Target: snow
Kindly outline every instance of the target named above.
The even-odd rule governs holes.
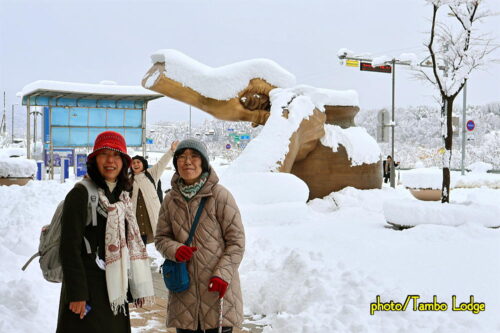
[[[265,125],[258,136],[249,143],[246,148],[231,165],[227,173],[260,172],[266,172],[278,170],[279,163],[283,161],[288,151],[289,139],[298,128],[302,120],[308,118],[313,112],[315,105],[308,96],[299,95],[292,89],[282,89],[278,88],[272,90],[270,95],[271,105],[270,115]],[[282,116],[283,108],[288,108],[289,112],[288,119]]]
[[[161,95],[150,91],[140,86],[127,86],[110,84],[109,80],[108,82],[98,84],[67,82],[43,80],[39,80],[26,85],[22,90],[22,95],[25,96],[30,94],[38,90],[59,91],[69,93],[74,93],[106,95],[124,95],[147,96],[161,96]]]
[[[295,87],[286,89],[280,88],[273,89],[270,93],[271,108],[269,117],[265,125],[257,137],[251,141],[245,149],[232,164],[228,172],[236,174],[240,173],[276,171],[288,152],[289,139],[298,128],[303,119],[307,119],[312,115],[315,108],[323,112],[326,105],[344,106],[349,105],[358,106],[358,95],[354,90],[339,91],[324,89],[320,89],[304,85],[300,85]],[[348,146],[354,163],[372,163],[374,154],[380,151],[375,141],[361,128],[336,131],[344,136],[339,139],[335,139],[335,134],[330,134],[330,138],[324,142],[329,142],[335,140]],[[367,144],[375,153],[368,154],[365,150],[355,149],[360,144]],[[289,111],[288,118],[282,116],[284,108]],[[328,132],[329,125],[325,125],[325,132]]]
[[[261,78],[273,86],[286,88],[294,85],[296,80],[294,75],[290,73],[273,61],[268,59],[254,59],[235,63],[217,68],[213,68],[199,62],[176,50],[170,49],[162,49],[154,53],[151,57],[153,63],[161,62],[165,62],[165,76],[186,86],[191,88],[204,96],[219,100],[227,100],[235,97],[248,86],[250,80],[256,78]],[[154,83],[153,78],[146,83],[146,87],[150,87]],[[153,73],[156,78],[159,74]]]
[[[487,173],[488,171],[493,169],[493,168],[492,164],[479,161],[474,163],[473,163],[467,167],[474,173]]]
[[[337,52],[337,56],[339,57],[343,56],[347,57],[351,57],[355,56],[354,52],[346,48],[340,48]]]
[[[36,174],[37,170],[37,165],[35,161],[26,159],[21,157],[7,158],[0,157],[0,178],[14,177],[18,177],[22,178],[27,177],[32,177]]]
[[[401,178],[402,182],[407,188],[422,189],[442,189],[442,169],[435,167],[433,168],[421,168],[405,171],[401,173]],[[459,171],[450,171],[450,188],[477,188],[484,187],[494,189],[500,189],[500,174],[482,173],[474,172],[466,173],[463,177]]]
[[[469,202],[460,204],[443,204],[439,202],[423,201],[409,199],[395,202],[386,202],[384,205],[384,214],[387,221],[401,225],[412,226],[426,224],[434,224],[452,226],[460,226],[468,223],[481,225],[487,227],[500,227],[500,200],[494,205],[490,205],[474,203]],[[414,212],[409,215],[408,212]]]
[[[370,136],[364,128],[360,127],[351,127],[344,129],[336,125],[325,124],[325,136],[321,139],[321,143],[325,146],[331,147],[334,152],[337,152],[339,144],[345,147],[348,156],[353,166],[376,163],[381,160],[381,153],[380,148],[374,138]]]
[[[372,66],[375,67],[381,66],[385,65],[393,60],[393,58],[389,56],[384,55],[382,56],[381,56],[373,58],[372,62]]]
[[[247,242],[244,260],[239,268],[244,302],[244,310],[249,322],[265,325],[264,333],[305,332],[495,332],[500,328],[500,288],[498,284],[500,252],[500,235],[497,230],[486,228],[475,221],[455,227],[425,224],[402,232],[387,229],[384,213],[386,203],[406,202],[412,196],[403,187],[368,190],[358,190],[351,187],[305,204],[306,193],[302,183],[291,175],[271,173],[229,178],[231,166],[222,166],[218,159],[212,163],[223,183],[234,193],[242,214]],[[40,227],[49,222],[58,203],[72,187],[75,179],[62,184],[55,181],[31,181],[25,186],[0,187],[0,256],[3,264],[0,279],[0,332],[50,332],[55,330],[61,284],[50,284],[43,279],[35,260],[24,273],[19,269],[37,249]],[[415,312],[409,309],[405,312],[380,312],[370,315],[370,304],[379,294],[382,301],[404,301],[406,295],[419,294],[422,301],[432,301],[433,294],[451,306],[451,296],[456,295],[461,302],[474,295],[476,301],[486,302],[486,311],[476,315],[469,312]],[[499,207],[500,190],[484,188],[453,189],[452,203],[487,211],[493,206]],[[167,170],[162,177],[163,187],[167,189],[173,170]],[[154,257],[160,257],[150,244],[147,252]],[[405,218],[412,219],[416,210],[406,210]],[[155,323],[147,323],[152,327],[162,327]],[[446,220],[460,217],[453,215]]]
[[[402,183],[408,188],[419,189],[442,189],[442,169],[438,168],[420,168],[404,172],[401,176]],[[455,177],[451,176],[450,187],[454,187],[452,181],[453,181]]]
[[[26,155],[26,149],[24,148],[9,147],[7,148],[0,148],[0,158],[19,157],[25,157]]]
[[[239,175],[235,175],[221,176],[221,183],[229,189],[237,201],[242,204],[271,205],[281,203],[305,203],[309,195],[309,190],[306,184],[300,179],[292,174],[284,173],[275,173],[264,172],[260,173],[245,173],[244,178]],[[267,191],[266,188],[272,188],[272,191]],[[259,196],[253,195],[260,192]]]

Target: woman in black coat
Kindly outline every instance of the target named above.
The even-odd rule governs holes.
[[[153,287],[147,254],[140,238],[135,217],[130,216],[131,204],[128,196],[131,186],[127,173],[131,158],[127,155],[125,140],[119,133],[108,131],[100,134],[96,139],[93,152],[88,156],[87,163],[88,176],[98,188],[99,204],[97,210],[97,226],[86,225],[87,217],[88,191],[83,185],[77,184],[68,194],[65,199],[61,223],[61,236],[60,251],[63,274],[57,329],[58,333],[96,332],[119,333],[131,332],[129,311],[127,302],[131,298],[136,305],[141,306],[146,301],[151,301],[153,294]],[[83,237],[89,241],[92,254],[88,254]],[[140,276],[140,281],[134,281],[134,276]],[[122,252],[123,247],[129,251]],[[138,242],[130,240],[135,238]]]

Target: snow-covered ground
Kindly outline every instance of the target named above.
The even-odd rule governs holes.
[[[405,231],[395,231],[386,227],[382,205],[388,201],[410,200],[411,196],[402,186],[395,189],[385,187],[379,190],[357,190],[349,187],[325,198],[305,203],[305,187],[294,176],[274,174],[253,174],[253,178],[235,179],[233,175],[224,176],[227,167],[220,159],[212,162],[220,176],[221,182],[233,191],[240,206],[246,231],[247,247],[240,269],[246,315],[252,316],[256,322],[267,325],[264,332],[491,332],[500,331],[500,284],[500,231],[470,223],[457,227],[433,225],[421,225]],[[36,260],[23,273],[20,268],[37,249],[40,227],[49,222],[57,204],[73,186],[74,179],[62,184],[56,181],[32,181],[26,186],[0,187],[0,256],[2,264],[0,279],[0,332],[53,332],[56,324],[60,285],[47,282],[43,279]],[[376,300],[378,294],[382,302],[405,302],[407,295],[420,295],[419,302],[432,302],[433,296],[448,304],[448,310],[440,312],[413,311],[413,303],[403,312],[376,312],[370,316],[370,303]],[[453,189],[451,196],[457,202],[484,198],[500,204],[500,189]],[[466,302],[472,294],[475,302],[485,302],[485,311],[478,313],[452,311],[452,295],[457,295],[457,303]],[[168,188],[173,170],[167,170],[162,177],[164,189]],[[148,245],[148,251],[154,255],[154,248]]]

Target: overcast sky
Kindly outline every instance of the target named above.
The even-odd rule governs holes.
[[[6,91],[8,116],[16,93],[29,83],[38,80],[50,80],[91,83],[97,83],[102,80],[111,80],[123,85],[140,85],[141,79],[151,65],[150,55],[158,49],[174,48],[201,62],[214,67],[252,58],[270,58],[297,76],[297,83],[338,90],[353,89],[358,90],[361,108],[368,109],[391,107],[391,74],[364,72],[340,65],[336,53],[342,47],[358,52],[369,52],[376,56],[382,55],[397,56],[405,51],[423,55],[432,8],[423,0],[247,0],[111,1],[0,0],[0,90]],[[396,67],[396,106],[435,104],[435,91],[424,82],[416,81],[405,67]],[[468,89],[468,104],[483,104],[500,100],[500,64],[493,64],[471,76]],[[188,105],[172,101],[165,97],[149,104],[148,122],[189,120]],[[499,44],[500,16],[492,16],[479,27],[482,32],[491,32]],[[490,0],[485,3],[493,12],[500,13],[500,0]],[[194,122],[198,122],[210,116],[196,109],[193,113]]]

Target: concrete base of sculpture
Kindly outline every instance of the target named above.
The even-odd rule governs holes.
[[[16,185],[23,186],[27,184],[33,178],[29,177],[24,177],[20,178],[0,178],[0,186],[5,185],[5,186]]]
[[[333,152],[331,148],[318,143],[316,149],[309,154],[306,159],[294,164],[291,173],[298,177],[308,184],[310,191],[309,200],[316,198],[321,198],[329,194],[334,191],[338,191],[346,187],[351,186],[360,189],[368,189],[381,188],[382,180],[382,161],[374,164],[364,164],[360,166],[352,166],[349,160],[344,146],[339,146],[337,152]]]

